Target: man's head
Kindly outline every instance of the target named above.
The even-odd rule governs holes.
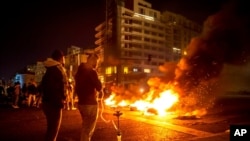
[[[57,49],[55,50],[54,50],[51,56],[52,58],[53,59],[63,64],[65,63],[64,56],[63,52],[61,50]]]
[[[88,56],[87,61],[87,65],[88,63],[91,67],[96,68],[97,66],[99,57],[95,54],[92,54]]]

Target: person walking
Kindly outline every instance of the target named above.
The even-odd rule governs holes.
[[[18,104],[19,102],[19,97],[21,93],[21,86],[19,81],[17,81],[16,83],[15,81],[14,88],[13,103],[12,107],[15,108],[19,108]]]
[[[46,117],[47,123],[47,129],[45,137],[45,141],[56,141],[61,124],[62,116],[62,110],[64,106],[64,102],[66,98],[67,84],[67,80],[68,80],[64,65],[65,60],[64,59],[64,55],[62,51],[57,49],[53,51],[51,58],[49,58],[45,61],[44,62],[44,66],[46,67],[46,71],[42,79],[41,85],[42,93],[42,109]]]
[[[94,54],[88,56],[87,61],[86,63],[81,63],[78,68],[75,77],[75,90],[78,97],[78,109],[80,113],[82,120],[82,126],[80,140],[83,141],[90,141],[95,129],[96,123],[98,116],[98,108],[97,95],[97,91],[101,92],[102,88],[102,85],[95,70],[96,67],[98,62],[98,56]]]
[[[36,105],[36,97],[38,93],[36,81],[35,83],[34,79],[31,79],[29,83],[28,84],[27,88],[28,100],[28,107],[31,107],[31,103],[34,108]]]
[[[66,101],[65,105],[66,103],[65,108],[68,110],[76,110],[74,99],[74,85],[71,79],[69,79],[68,84],[68,88]]]
[[[36,97],[36,103],[35,101],[36,105],[35,104],[36,108],[40,108],[40,106],[42,102],[42,90],[41,85],[40,83],[37,87],[37,92],[38,90]]]

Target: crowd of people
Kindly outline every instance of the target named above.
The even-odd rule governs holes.
[[[0,102],[3,104],[11,105],[13,109],[14,108],[18,108],[23,107],[23,108],[27,107],[31,107],[40,108],[42,100],[42,96],[41,85],[37,85],[37,84],[34,79],[30,79],[28,83],[26,84],[25,82],[21,87],[21,83],[18,81],[17,81],[12,84],[5,85],[2,83],[0,83]],[[72,81],[73,80],[69,80],[69,85],[68,87],[67,96],[64,102],[64,109],[67,110],[76,110],[76,105],[77,99],[76,95],[74,91],[74,85]]]
[[[80,141],[90,141],[94,132],[98,116],[99,111],[98,107],[98,94],[102,94],[102,84],[98,77],[96,69],[98,62],[98,56],[94,54],[88,56],[86,63],[81,63],[78,67],[76,74],[73,78],[69,78],[66,72],[64,65],[65,60],[63,52],[61,50],[55,49],[51,56],[47,58],[44,62],[44,64],[46,71],[42,78],[42,81],[37,85],[33,78],[28,83],[21,86],[20,82],[16,82],[12,85],[8,86],[7,89],[0,87],[1,96],[4,95],[6,103],[11,103],[13,108],[19,108],[22,104],[26,107],[34,107],[41,108],[46,118],[47,123],[47,127],[45,135],[45,141],[56,141],[59,130],[61,125],[63,110],[74,110],[78,109],[81,116],[82,122],[82,126],[80,135]]]

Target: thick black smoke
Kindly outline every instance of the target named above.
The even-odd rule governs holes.
[[[202,33],[199,37],[193,38],[189,44],[186,49],[187,55],[183,56],[177,66],[175,73],[176,75],[175,80],[183,92],[183,93],[187,93],[191,91],[205,81],[209,81],[219,76],[224,64],[242,65],[247,63],[249,58],[249,43],[250,39],[249,32],[250,34],[249,9],[248,4],[243,1],[233,1],[226,5],[217,13],[208,17],[204,24]]]
[[[234,66],[245,65],[249,63],[250,45],[250,23],[249,4],[243,0],[235,0],[237,1],[232,1],[227,4],[217,13],[208,17],[204,23],[201,35],[192,39],[186,49],[186,53],[177,64],[174,70],[172,64],[166,63],[165,66],[161,66],[160,69],[166,72],[166,80],[175,85],[175,89],[180,95],[180,101],[176,108],[181,109],[180,114],[191,113],[195,111],[202,111],[214,105],[218,89],[220,87],[219,82],[220,76],[225,65],[229,64]],[[174,75],[169,75],[171,70]]]

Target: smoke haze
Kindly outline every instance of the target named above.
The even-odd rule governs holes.
[[[223,6],[221,10],[217,13],[208,17],[204,23],[201,35],[192,39],[186,49],[186,55],[182,57],[176,65],[175,69],[169,69],[174,67],[168,63],[167,63],[159,69],[166,73],[166,76],[171,76],[169,71],[165,70],[172,70],[175,76],[172,82],[175,86],[177,91],[181,95],[180,102],[177,109],[182,109],[184,113],[193,111],[199,109],[208,108],[213,105],[217,95],[220,93],[227,91],[226,88],[240,89],[247,87],[246,84],[249,84],[245,77],[248,72],[247,67],[245,67],[249,62],[249,53],[250,55],[249,45],[250,21],[249,23],[250,16],[248,8],[248,4],[244,1],[230,1],[229,3]],[[237,73],[245,73],[236,79],[230,76],[232,75],[237,75]],[[229,83],[235,80],[240,84],[234,87],[231,87],[233,84]],[[228,71],[229,68],[232,71]],[[224,83],[226,80],[228,83]]]
[[[216,14],[208,17],[204,24],[203,30],[202,34],[198,37],[193,38],[189,44],[186,49],[187,55],[183,57],[177,65],[177,69],[175,71],[175,79],[178,83],[180,87],[184,90],[190,91],[194,87],[198,86],[202,81],[208,81],[212,79],[217,78],[220,74],[223,68],[223,64],[242,65],[247,64],[249,57],[249,44],[247,40],[249,39],[249,15],[242,6],[243,3],[233,1],[221,8],[223,9]]]

